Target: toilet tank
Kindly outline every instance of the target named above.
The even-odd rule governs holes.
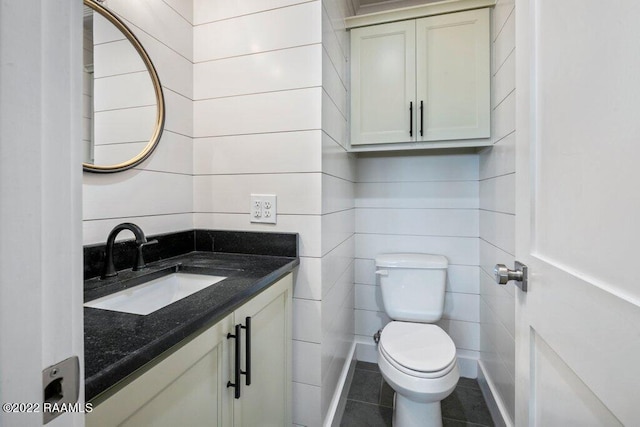
[[[381,288],[384,308],[390,319],[413,322],[431,323],[440,319],[443,313],[447,270],[448,262],[447,258],[441,255],[410,253],[396,253],[394,254],[380,254],[375,258],[376,272]]]

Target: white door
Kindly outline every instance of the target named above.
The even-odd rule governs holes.
[[[42,426],[43,369],[72,356],[78,356],[80,361],[80,401],[84,403],[83,364],[81,195],[81,81],[82,1],[44,0],[24,2],[0,2],[0,403],[12,404],[0,411],[0,426]],[[84,414],[76,412],[61,415],[47,426],[84,426]]]
[[[636,271],[640,250],[640,54],[640,2],[622,0],[605,2],[573,0],[518,0],[516,4],[517,108],[516,258],[529,266],[529,292],[517,291],[516,314],[516,426],[587,426],[640,425],[640,281]]]

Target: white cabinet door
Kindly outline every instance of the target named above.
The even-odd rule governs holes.
[[[463,12],[429,17],[416,20],[417,118],[417,141],[423,141],[480,138],[490,137],[490,29],[489,8]]]
[[[291,321],[292,275],[289,274],[234,312],[235,323],[241,323],[246,326],[246,318],[251,317],[250,338],[243,329],[242,366],[244,371],[251,369],[251,384],[246,386],[246,376],[241,377],[241,397],[234,400],[234,425],[249,427],[255,426],[270,427],[292,425],[291,398]],[[251,361],[246,360],[246,345],[249,341],[251,348]],[[229,396],[233,397],[232,391]]]
[[[448,146],[466,146],[459,140],[475,140],[469,146],[483,145],[482,140],[490,137],[490,12],[487,8],[434,16],[425,18],[351,29],[351,146],[391,143],[450,141]]]
[[[351,31],[351,145],[410,141],[415,139],[415,21],[407,21],[355,29]],[[410,108],[414,113],[410,115]]]
[[[232,330],[232,314],[225,318],[168,355],[163,357],[150,368],[144,368],[143,374],[135,373],[115,393],[96,405],[94,411],[86,415],[86,425],[99,427],[108,426],[153,426],[208,425],[231,426],[232,403],[226,385],[228,378],[228,344],[227,333]]]

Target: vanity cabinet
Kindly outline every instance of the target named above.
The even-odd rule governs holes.
[[[489,9],[485,8],[351,29],[351,145],[467,140],[490,137],[490,26]]]
[[[248,301],[222,320],[189,338],[106,392],[95,401],[94,410],[86,416],[86,426],[140,426],[144,425],[163,426],[191,425],[234,426],[274,426],[291,425],[291,323],[292,275],[289,274]],[[236,388],[228,387],[228,383],[236,383],[236,340],[237,330],[241,334],[239,358],[241,371],[245,373],[240,375],[240,391],[236,399]],[[250,339],[247,334],[247,317],[249,321]]]

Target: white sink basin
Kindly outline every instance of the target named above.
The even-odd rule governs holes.
[[[134,314],[145,315],[149,314],[164,307],[225,279],[227,277],[184,273],[179,272],[171,274],[125,290],[85,303],[84,307],[89,307]]]

